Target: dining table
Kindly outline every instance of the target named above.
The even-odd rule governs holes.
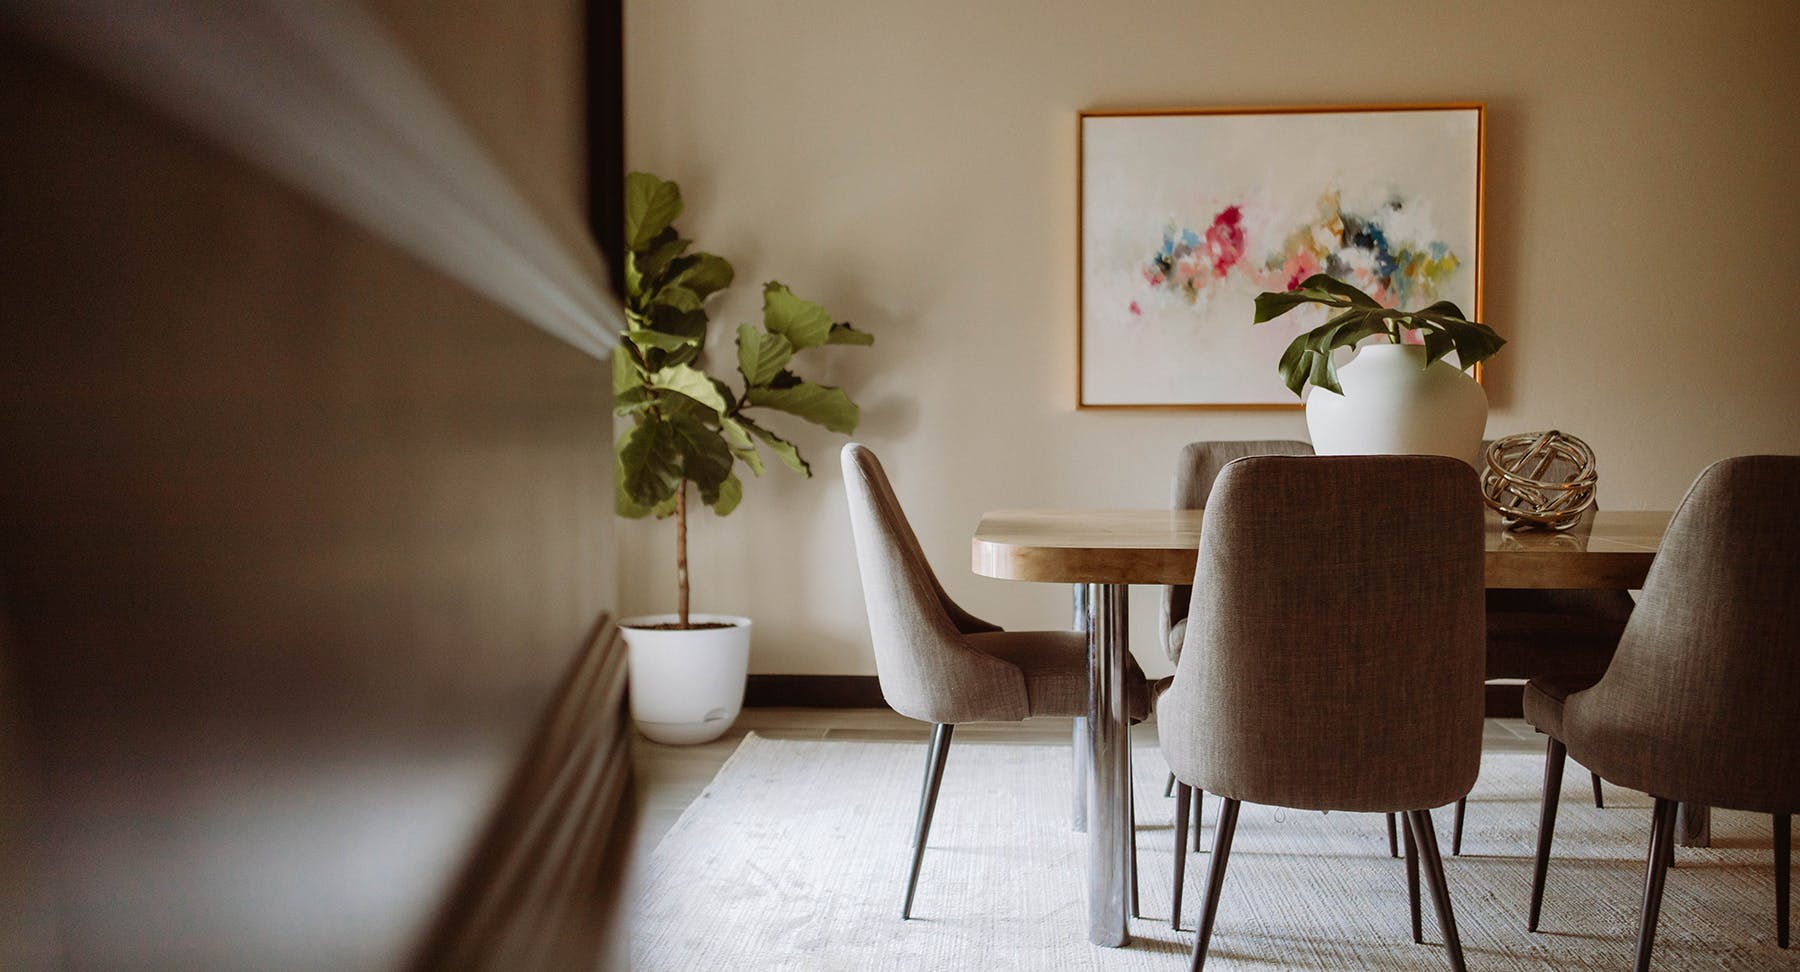
[[[972,569],[977,575],[1004,580],[1074,585],[1077,625],[1088,635],[1089,693],[1087,716],[1076,723],[1077,753],[1086,777],[1077,787],[1077,822],[1088,834],[1087,900],[1088,938],[1096,945],[1116,947],[1128,944],[1133,844],[1131,829],[1129,717],[1126,678],[1129,635],[1127,597],[1129,585],[1172,585],[1193,583],[1203,510],[1139,509],[994,510],[982,516],[972,537]],[[1669,511],[1595,511],[1573,529],[1561,532],[1510,529],[1490,512],[1486,529],[1485,582],[1489,588],[1588,589],[1640,589],[1672,515]],[[1679,828],[1685,844],[1704,843],[1708,837],[1705,807],[1685,808]]]

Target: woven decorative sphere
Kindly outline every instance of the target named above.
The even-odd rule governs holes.
[[[1576,525],[1594,503],[1597,478],[1593,451],[1582,439],[1554,430],[1511,435],[1494,441],[1487,450],[1482,478],[1483,495],[1488,505],[1499,513],[1507,529],[1535,529],[1566,530]]]

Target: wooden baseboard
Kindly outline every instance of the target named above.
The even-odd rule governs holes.
[[[764,675],[749,675],[744,705],[750,707],[879,708],[887,707],[876,676],[846,675]],[[1522,716],[1522,685],[1490,684],[1485,687],[1485,716],[1492,718],[1518,718]]]
[[[886,704],[876,676],[834,675],[754,675],[749,675],[744,705],[750,707],[885,708]]]

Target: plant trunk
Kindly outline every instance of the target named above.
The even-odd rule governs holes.
[[[678,621],[680,628],[686,629],[690,627],[689,586],[689,577],[687,551],[687,528],[686,495],[687,481],[683,477],[678,486],[676,508],[676,560],[678,595]]]

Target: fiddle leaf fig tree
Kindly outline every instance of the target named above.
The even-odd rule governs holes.
[[[672,225],[684,209],[678,185],[646,173],[632,173],[626,178],[625,237],[626,329],[613,356],[614,414],[633,420],[617,447],[617,510],[626,517],[675,517],[679,628],[690,628],[687,546],[688,493],[691,485],[701,502],[723,517],[736,508],[744,494],[736,471],[739,461],[758,477],[766,469],[760,448],[765,447],[787,467],[809,478],[812,470],[794,445],[766,426],[770,413],[783,413],[848,435],[861,418],[858,407],[841,389],[807,380],[793,370],[794,359],[809,349],[836,344],[868,346],[874,337],[832,317],[820,304],[798,297],[778,281],[764,284],[761,327],[741,323],[736,330],[736,372],[741,391],[702,370],[701,361],[708,333],[707,299],[733,283],[733,268],[724,258],[691,248]]]
[[[1506,342],[1487,325],[1469,320],[1455,303],[1442,300],[1414,312],[1385,307],[1355,286],[1322,273],[1312,275],[1287,292],[1263,292],[1255,298],[1254,324],[1264,323],[1305,304],[1321,304],[1339,310],[1324,323],[1292,341],[1280,359],[1279,370],[1287,387],[1299,396],[1307,383],[1343,395],[1332,356],[1335,349],[1354,346],[1366,338],[1380,336],[1395,344],[1402,343],[1403,331],[1420,331],[1426,352],[1426,368],[1453,350],[1463,371],[1494,355]]]

